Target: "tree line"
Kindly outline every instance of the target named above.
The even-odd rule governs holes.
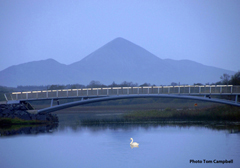
[[[234,75],[230,76],[229,74],[224,74],[220,77],[221,81],[214,83],[217,85],[240,85],[240,71],[236,72]]]

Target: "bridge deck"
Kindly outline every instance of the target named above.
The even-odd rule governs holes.
[[[132,87],[116,87],[94,88],[87,88],[73,89],[53,90],[31,91],[17,92],[13,92],[9,94],[5,94],[6,100],[26,100],[43,99],[63,98],[82,97],[106,96],[115,95],[121,95],[144,94],[185,94],[194,96],[197,95],[240,95],[240,86],[226,85],[183,85],[181,86],[154,86]]]

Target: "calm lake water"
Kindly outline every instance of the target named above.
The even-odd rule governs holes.
[[[92,125],[84,126],[76,123],[68,124],[60,122],[58,127],[45,133],[25,135],[26,134],[0,137],[0,167],[3,168],[60,168],[78,168],[82,167],[86,168],[101,167],[107,168],[124,167],[157,168],[162,167],[175,168],[179,167],[192,168],[214,167],[231,168],[239,168],[240,164],[240,134],[236,131],[228,129],[219,130],[210,128],[205,126],[185,126],[170,124],[120,124]],[[141,145],[137,148],[130,148],[130,137]],[[233,163],[212,163],[216,160],[233,160]],[[202,161],[202,163],[190,163],[191,159]],[[204,163],[204,159],[213,162],[211,163]]]

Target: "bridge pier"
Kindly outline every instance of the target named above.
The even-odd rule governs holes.
[[[53,105],[53,99],[51,99],[51,106],[50,107],[54,106]]]
[[[51,99],[50,107],[53,107],[54,100],[58,101],[57,102],[57,105],[61,104],[59,103],[59,99]]]
[[[236,95],[235,98],[235,103],[238,103],[238,95]]]
[[[8,102],[8,99],[5,93],[4,96],[7,102]]]

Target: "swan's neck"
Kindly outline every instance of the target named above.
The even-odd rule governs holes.
[[[134,143],[133,142],[133,138],[131,142],[130,144]]]

